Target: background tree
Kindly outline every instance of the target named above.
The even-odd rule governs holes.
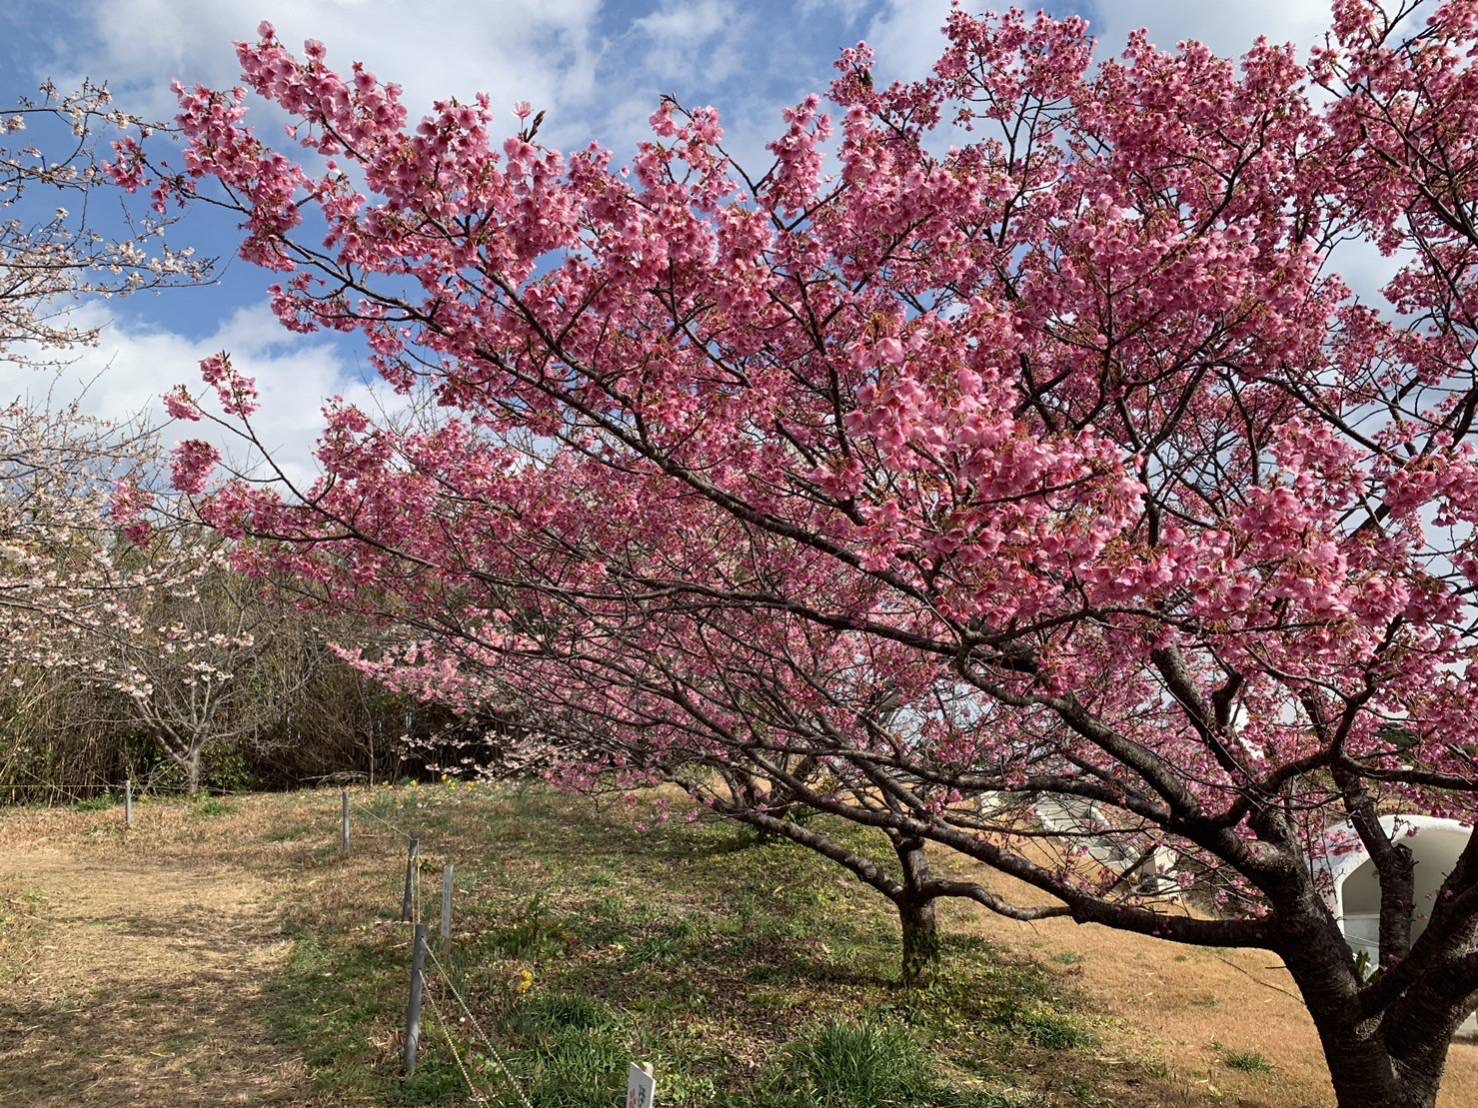
[[[313,627],[228,569],[220,540],[188,526],[121,555],[131,570],[148,565],[165,579],[162,587],[142,588],[130,581],[120,592],[113,621],[97,641],[102,677],[124,695],[125,723],[150,735],[179,771],[189,792],[199,789],[204,755],[213,745],[265,745],[284,703],[291,703],[314,675]]]
[[[195,257],[193,248],[173,249],[163,236],[171,221],[155,211],[141,214],[122,206],[100,227],[97,219],[98,185],[105,182],[99,146],[127,130],[148,135],[159,127],[116,108],[106,86],[86,81],[78,90],[65,94],[47,81],[37,95],[0,111],[0,287],[0,360],[42,366],[65,360],[69,349],[96,341],[96,330],[75,325],[72,311],[83,297],[107,298],[149,289],[197,283],[209,274],[210,262]]]
[[[102,726],[109,714],[127,706],[128,724],[143,728],[177,764],[192,792],[198,786],[202,753],[207,744],[229,740],[259,730],[264,713],[274,711],[267,683],[238,680],[250,670],[264,670],[271,636],[262,634],[269,608],[240,594],[249,585],[228,571],[219,537],[197,527],[155,528],[143,513],[151,497],[145,490],[160,457],[157,437],[138,426],[121,427],[81,415],[74,406],[55,414],[16,403],[0,424],[4,444],[0,528],[4,540],[0,598],[9,616],[0,665],[13,674],[11,688],[25,691],[33,674],[54,689],[66,684],[98,690],[83,725]]]
[[[444,730],[450,714],[414,706],[357,674],[329,648],[326,633],[351,641],[371,641],[377,633],[373,625],[306,613],[230,568],[220,535],[181,520],[183,504],[148,491],[163,460],[157,436],[139,424],[115,425],[81,414],[74,405],[53,410],[17,402],[0,412],[0,604],[7,630],[0,642],[0,782],[8,795],[45,797],[156,777],[155,765],[167,763],[164,779],[195,789],[213,762],[218,785],[279,785],[345,771],[373,777],[423,768],[405,741]]]
[[[116,109],[105,86],[88,81],[71,94],[45,83],[37,96],[0,111],[0,362],[11,365],[21,395],[0,406],[0,606],[7,624],[0,645],[0,798],[50,797],[149,776],[166,748],[179,752],[181,776],[192,779],[210,745],[239,764],[229,782],[279,784],[348,769],[373,776],[402,769],[401,736],[443,726],[434,711],[407,728],[407,707],[357,676],[330,653],[314,621],[288,611],[220,564],[220,539],[183,530],[160,515],[170,534],[138,546],[121,533],[114,506],[138,524],[164,461],[149,419],[110,422],[85,415],[81,403],[55,400],[62,389],[52,375],[99,335],[77,308],[145,290],[195,284],[210,277],[210,263],[167,241],[174,220],[159,205],[140,211],[106,186],[100,158],[124,132],[149,136],[169,129]]]

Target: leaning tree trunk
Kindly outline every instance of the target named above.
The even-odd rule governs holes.
[[[937,974],[940,957],[940,945],[935,898],[924,890],[931,875],[922,839],[900,836],[893,839],[903,879],[903,891],[895,900],[902,929],[902,981],[905,987],[912,988],[929,982]]]
[[[1429,995],[1399,999],[1382,1014],[1361,1019],[1356,1011],[1347,951],[1339,932],[1321,921],[1280,952],[1300,991],[1318,1032],[1339,1108],[1435,1108],[1452,1036],[1464,1016],[1460,998]]]

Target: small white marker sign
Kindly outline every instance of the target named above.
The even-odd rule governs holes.
[[[655,1108],[655,1081],[650,1065],[639,1066],[633,1062],[628,1069],[628,1086],[626,1108]]]

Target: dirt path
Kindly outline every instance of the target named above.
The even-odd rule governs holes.
[[[0,968],[0,1103],[34,1105],[199,1105],[304,1103],[305,1071],[298,1057],[271,1041],[263,1023],[263,981],[290,952],[270,905],[271,884],[236,869],[192,868],[133,859],[77,857],[60,851],[15,851],[0,852],[0,915],[10,903],[13,933]]]

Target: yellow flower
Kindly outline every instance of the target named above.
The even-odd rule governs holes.
[[[534,979],[534,974],[526,968],[520,971],[514,984],[514,991],[520,994],[526,993],[531,989]]]

